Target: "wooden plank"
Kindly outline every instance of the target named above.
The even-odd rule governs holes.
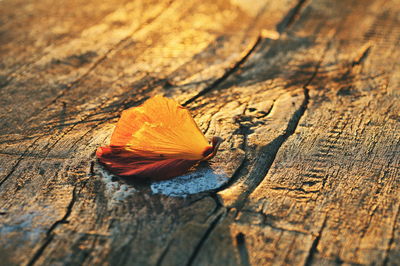
[[[40,41],[37,47],[21,52],[12,49],[13,38],[4,48],[6,81],[2,87],[1,108],[0,235],[0,257],[10,264],[135,264],[139,265],[226,264],[395,264],[399,261],[398,194],[399,144],[398,67],[399,11],[395,1],[348,2],[274,1],[265,2],[230,1],[118,2],[106,4],[87,21],[78,14],[72,20],[78,23],[69,36],[50,44]],[[198,180],[209,177],[206,191],[183,198],[154,193],[168,186],[183,186],[180,179],[167,184],[133,184],[107,175],[95,161],[94,150],[108,140],[120,111],[159,93],[175,98],[192,110],[196,120],[207,136],[220,135],[226,139],[211,166],[200,167]],[[35,3],[15,12],[15,3],[1,2],[8,15],[19,11],[20,16],[10,17],[2,27],[10,31],[17,27],[21,16],[27,19],[30,13],[39,18],[52,10]],[[228,178],[227,183],[212,183],[207,168]],[[26,58],[19,66],[14,55],[21,53],[20,58],[39,57],[31,63]],[[65,14],[82,3],[76,2],[70,6],[58,7]],[[33,26],[42,30],[51,23],[51,18]],[[92,8],[97,4],[88,2],[85,8]],[[44,55],[39,51],[41,47],[48,49]],[[17,37],[32,42],[32,37]],[[38,40],[47,38],[43,33]]]

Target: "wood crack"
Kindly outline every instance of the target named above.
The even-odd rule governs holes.
[[[310,266],[312,263],[314,256],[317,251],[317,247],[320,241],[322,233],[326,225],[327,219],[327,215],[325,215],[324,220],[320,229],[317,236],[314,239],[306,257],[304,265],[306,266]]]
[[[239,120],[239,131],[240,135],[242,135],[243,139],[243,143],[241,144],[241,148],[244,152],[244,156],[239,166],[234,172],[227,182],[223,185],[214,191],[216,193],[223,190],[228,188],[229,187],[234,184],[241,175],[241,171],[247,167],[249,162],[248,156],[245,147],[246,149],[247,143],[248,133],[246,129],[241,123]],[[247,109],[248,105],[248,103],[246,103],[245,107],[243,110],[242,116],[244,115]],[[268,111],[267,115],[271,112],[272,108],[272,106]]]
[[[172,239],[167,245],[166,247],[161,254],[156,263],[156,266],[161,266],[164,259],[169,250],[170,247],[174,240]]]
[[[189,259],[186,265],[189,266],[193,265],[194,260],[195,260],[199,253],[202,247],[213,231],[219,222],[222,218],[224,214],[225,213],[221,213],[212,221],[201,239],[200,240],[196,246]]]
[[[19,156],[19,157],[23,156],[25,158],[42,159],[48,158],[51,159],[58,159],[62,160],[69,159],[69,158],[62,156],[47,156],[37,153],[27,153],[21,152],[23,153],[17,152],[1,152],[0,150],[0,155],[15,156]]]
[[[75,125],[80,124],[84,124],[94,122],[101,122],[98,124],[101,124],[117,118],[119,118],[120,117],[116,115],[114,116],[107,117],[96,119],[82,120],[74,122],[67,123],[63,123],[63,121],[57,121],[51,122],[45,125],[46,126],[52,126],[48,128],[50,129],[48,130],[52,130],[55,128],[63,128],[67,126]],[[34,129],[39,129],[37,128],[31,128]]]
[[[263,147],[262,153],[269,153],[271,158],[268,160],[264,161],[265,165],[262,167],[266,170],[259,175],[253,178],[255,180],[249,190],[243,193],[243,198],[239,204],[238,208],[243,205],[246,198],[259,186],[267,175],[280,149],[287,139],[294,134],[297,128],[300,121],[307,109],[310,100],[309,91],[308,87],[315,78],[325,57],[327,51],[330,46],[330,41],[326,46],[320,58],[315,67],[315,69],[308,80],[304,83],[303,90],[304,98],[299,108],[295,111],[293,115],[290,119],[284,133],[280,135],[267,145]]]
[[[257,224],[245,222],[238,220],[234,222],[238,224],[249,225],[263,228],[268,227],[269,227],[274,230],[296,234],[305,235],[314,235],[310,232],[305,230],[297,229],[291,229],[280,226],[278,226],[272,223],[267,221],[267,215],[264,213],[260,211],[261,212],[247,211],[241,211],[242,214],[246,213],[249,214],[256,214],[262,216],[262,222],[260,223],[255,223]]]
[[[364,47],[362,52],[360,56],[353,61],[352,66],[353,67],[357,65],[359,65],[363,63],[368,56],[371,50],[372,46],[370,45],[366,46],[368,47]]]
[[[278,190],[293,191],[297,191],[305,194],[316,193],[320,191],[318,190],[305,190],[301,187],[295,187],[291,188],[289,187],[271,187],[272,190]]]
[[[249,256],[246,245],[246,241],[245,234],[241,232],[236,235],[236,240],[237,248],[239,252],[241,264],[245,266],[250,265]]]
[[[189,266],[189,265],[193,265],[194,260],[195,260],[204,244],[207,240],[211,234],[212,232],[223,217],[227,210],[222,204],[215,193],[210,193],[209,195],[214,201],[216,205],[215,208],[208,217],[207,220],[211,217],[215,215],[217,216],[210,222],[210,223],[207,229],[202,237],[197,244],[190,257],[186,265]],[[167,246],[163,251],[156,263],[157,266],[161,266],[164,259],[169,250],[169,249],[172,244],[174,240],[173,238],[167,245]],[[206,197],[202,197],[202,198],[192,201],[191,204],[192,204],[205,198]],[[220,212],[220,214],[217,213]]]
[[[367,233],[367,232],[371,225],[372,220],[374,216],[378,209],[379,203],[379,196],[381,193],[384,187],[383,182],[388,172],[384,169],[388,169],[392,163],[393,159],[393,157],[388,161],[387,165],[382,167],[381,171],[383,171],[382,175],[377,182],[377,189],[373,194],[373,202],[371,210],[369,212],[369,216],[366,225],[361,229],[361,233],[359,242],[354,252],[356,255],[360,248],[361,242],[364,238]],[[395,220],[397,216],[397,214],[396,213],[395,215]],[[398,213],[399,209],[395,212]]]
[[[263,147],[263,151],[260,153],[264,153],[268,152],[271,155],[269,160],[262,162],[266,164],[263,166],[264,172],[254,178],[254,181],[248,191],[244,191],[244,198],[240,204],[243,204],[245,199],[255,190],[264,179],[268,173],[275,159],[278,152],[286,140],[292,135],[293,135],[298,125],[301,118],[304,114],[307,108],[309,101],[309,95],[308,90],[305,86],[303,89],[304,99],[301,105],[298,110],[297,110],[289,121],[287,127],[284,132],[284,133],[280,135],[267,145]]]
[[[222,105],[218,107],[217,111],[213,114],[212,115],[208,122],[206,127],[204,131],[204,135],[206,135],[210,127],[213,120],[218,113],[219,115],[219,113],[224,106],[225,108],[225,105]]]
[[[280,33],[282,33],[292,26],[299,16],[301,12],[304,8],[306,4],[307,0],[299,0],[297,4],[289,11],[287,15],[283,18],[281,22],[277,24],[277,31]]]
[[[262,40],[262,36],[260,35],[259,35],[256,40],[245,49],[242,53],[242,55],[239,60],[230,67],[221,77],[217,79],[211,84],[189,99],[182,104],[182,106],[186,106],[193,102],[207,93],[214,89],[218,86],[230,76],[237,71],[255,50]]]
[[[30,148],[33,147],[40,138],[36,138],[28,147],[17,160],[17,161],[6,176],[0,181],[0,188],[3,185],[14,172],[17,168],[21,162],[25,157],[27,155]]]
[[[389,241],[385,250],[384,259],[382,264],[385,266],[389,264],[389,257],[391,246],[393,245],[395,237],[395,230],[397,226],[397,222],[400,211],[400,203],[397,208],[397,210],[394,216],[394,220],[393,224]]]
[[[63,217],[59,220],[58,220],[50,226],[46,233],[46,237],[43,244],[42,244],[28,263],[27,265],[29,266],[33,266],[38,260],[40,258],[44,251],[54,238],[55,233],[54,235],[53,231],[57,228],[58,225],[68,223],[68,219],[71,213],[75,203],[77,199],[77,186],[75,186],[72,192],[72,196],[71,200],[66,209],[66,211]],[[81,189],[86,185],[84,183]]]

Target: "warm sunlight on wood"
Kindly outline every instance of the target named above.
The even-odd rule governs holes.
[[[0,265],[52,266],[59,265],[166,266],[170,265],[203,266],[223,265],[241,266],[400,265],[400,7],[398,0],[33,0],[0,0]]]

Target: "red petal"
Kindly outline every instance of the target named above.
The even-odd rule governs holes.
[[[101,147],[97,150],[96,154],[100,161],[113,173],[120,176],[130,176],[144,179],[159,180],[164,180],[172,178],[185,173],[194,165],[198,162],[194,160],[176,159],[165,159],[162,157],[151,158],[139,156],[132,152],[118,146],[108,146],[106,147]]]

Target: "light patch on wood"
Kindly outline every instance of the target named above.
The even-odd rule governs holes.
[[[185,197],[189,195],[207,191],[214,190],[220,187],[226,183],[229,179],[223,170],[219,168],[199,167],[197,170],[173,179],[159,182],[156,182],[151,185],[151,189],[154,194],[163,194],[168,196],[179,197]]]
[[[136,192],[137,190],[131,186],[124,184],[117,180],[118,181],[113,181],[113,177],[115,177],[115,176],[99,166],[97,166],[94,170],[101,178],[101,179],[105,185],[105,194],[110,201],[109,202],[109,207],[110,207],[123,201],[130,196]]]
[[[35,212],[31,212],[26,214],[22,215],[15,219],[13,223],[3,223],[0,227],[0,239],[5,240],[9,237],[20,238],[24,240],[28,240],[32,242],[36,242],[45,231],[44,229],[39,227],[35,227],[35,224],[40,223],[41,217],[40,213]],[[0,241],[1,246],[7,248],[7,241]],[[26,230],[27,227],[30,230]]]

